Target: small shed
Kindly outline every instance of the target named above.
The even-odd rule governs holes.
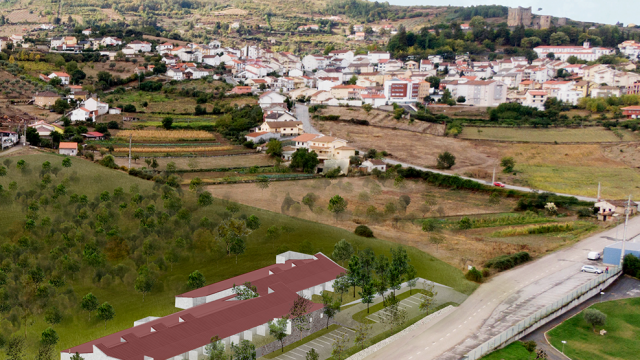
[[[604,248],[603,255],[603,263],[606,264],[616,265],[620,265],[620,261],[622,250],[622,242],[620,241],[608,246]],[[625,241],[625,255],[632,254],[635,256],[640,258],[640,243]]]
[[[59,154],[63,155],[72,156],[76,156],[77,154],[78,149],[77,151],[78,144],[75,142],[60,142],[59,149]]]
[[[95,131],[93,132],[89,132],[81,135],[84,137],[88,140],[104,140],[104,134]]]

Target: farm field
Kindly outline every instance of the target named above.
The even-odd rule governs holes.
[[[591,327],[584,319],[582,312],[567,320],[557,327],[549,331],[547,335],[550,343],[558,349],[562,347],[561,341],[566,341],[564,349],[565,354],[572,359],[591,360],[636,359],[640,348],[640,342],[638,342],[638,334],[640,334],[640,297],[594,304],[590,308],[599,310],[607,315],[606,324],[601,327],[596,327],[596,332],[603,328],[608,332],[604,337],[593,331]]]
[[[177,141],[190,141],[213,140],[217,139],[215,135],[206,131],[198,130],[176,130],[172,131],[162,130],[123,130],[114,134],[114,138],[122,140],[123,138],[128,140],[131,136],[133,140],[140,141]]]
[[[485,261],[496,256],[521,251],[529,251],[534,257],[574,242],[586,233],[593,230],[593,226],[583,226],[573,231],[549,234],[508,237],[493,237],[492,233],[506,226],[516,227],[536,223],[556,223],[554,218],[529,218],[512,223],[499,219],[505,216],[514,216],[513,209],[517,203],[514,199],[504,198],[497,204],[490,204],[487,195],[464,191],[448,190],[426,185],[421,181],[406,181],[402,189],[394,188],[393,181],[379,182],[370,177],[333,180],[323,179],[271,182],[268,189],[261,190],[254,184],[230,184],[207,186],[214,196],[276,212],[282,212],[290,215],[339,227],[352,231],[361,223],[370,227],[377,238],[412,246],[429,253],[461,269],[466,269],[466,264],[481,267]],[[439,245],[430,242],[428,234],[422,231],[422,221],[424,217],[433,217],[441,220],[444,243]],[[458,221],[464,216],[469,216],[472,220],[480,218],[491,218],[494,223],[490,226],[462,231],[458,230]],[[346,212],[337,220],[327,209],[329,199],[335,195],[341,195],[348,203]],[[388,203],[398,204],[400,195],[408,195],[411,201],[405,212],[384,213]],[[309,193],[315,194],[318,198],[311,207],[303,204],[301,199]],[[421,206],[427,199],[433,204],[425,214]],[[288,196],[293,203],[287,211],[285,204]],[[375,209],[375,215],[369,215],[367,209],[372,205]],[[399,217],[396,222],[393,218],[394,214]],[[569,221],[573,218],[566,218],[562,221]]]
[[[397,120],[393,118],[393,113],[391,112],[374,109],[368,113],[360,108],[342,107],[326,107],[328,108],[318,110],[316,114],[321,115],[337,115],[343,120],[355,119],[368,121],[372,125],[400,129],[436,135],[444,135],[446,129],[444,125],[420,121],[415,121],[411,123],[407,120]]]
[[[497,140],[502,141],[533,142],[553,143],[582,142],[608,142],[631,141],[640,140],[640,137],[635,133],[625,130],[618,130],[622,137],[620,139],[615,133],[604,128],[596,128],[592,127],[581,129],[551,128],[547,129],[519,128],[483,128],[466,126],[460,136],[464,139]]]
[[[276,254],[284,249],[298,250],[304,241],[310,242],[315,250],[331,255],[334,244],[342,238],[352,242],[356,248],[371,247],[376,253],[388,255],[393,243],[383,240],[361,238],[343,229],[242,205],[238,214],[255,215],[260,218],[261,227],[248,236],[246,253],[239,257],[237,266],[234,258],[221,255],[207,246],[200,250],[184,253],[180,261],[162,273],[153,289],[143,301],[140,293],[135,292],[133,284],[135,276],[125,276],[123,280],[116,278],[110,282],[95,282],[93,269],[89,268],[78,273],[74,279],[67,278],[67,284],[72,287],[65,295],[68,302],[63,321],[55,327],[61,341],[56,347],[57,351],[131,326],[133,321],[149,316],[161,316],[178,311],[174,306],[174,296],[184,291],[187,275],[197,269],[205,275],[207,283],[212,283],[274,263]],[[137,186],[145,198],[144,204],[155,204],[160,210],[164,200],[153,196],[153,182],[126,175],[122,172],[108,169],[80,158],[73,160],[72,167],[59,173],[53,182],[58,183],[65,177],[74,177],[68,183],[67,190],[69,194],[73,193],[86,194],[90,200],[105,190],[111,192],[119,185],[128,193],[131,186]],[[415,248],[409,247],[407,251],[412,264],[418,269],[418,275],[450,286],[466,294],[472,292],[476,285],[465,280],[461,271]],[[14,165],[0,181],[6,190],[10,181],[20,181],[20,188],[38,182],[37,172],[42,162],[49,161],[55,166],[59,166],[63,157],[49,154],[30,155],[20,152],[10,155]],[[94,318],[89,322],[87,314],[78,308],[79,299],[90,291],[102,302],[107,301],[115,308],[116,317],[104,327],[104,323]],[[0,221],[0,241],[5,242],[21,228],[24,217],[18,203],[8,204],[4,202]],[[213,204],[205,208],[194,206],[195,200],[189,192],[185,192],[185,207],[192,209],[192,219],[196,223],[206,216],[215,224],[219,223],[229,203],[227,200],[215,199]],[[201,244],[215,243],[215,239],[209,230],[202,229],[197,225],[184,229],[184,236],[197,247]],[[42,331],[48,326],[38,315],[34,323],[26,328],[28,354],[33,355]],[[138,228],[137,220],[127,216],[123,216],[126,225],[121,228],[123,236]],[[275,238],[266,236],[266,229],[273,225],[290,229],[286,234],[277,234]],[[26,160],[30,170],[22,176],[14,167],[18,159]],[[129,259],[123,263],[134,270],[136,265]],[[108,268],[117,265],[120,261],[108,260]]]
[[[497,180],[510,184],[534,187],[538,189],[592,197],[596,195],[598,182],[602,182],[603,198],[617,198],[626,196],[630,193],[640,195],[636,187],[640,174],[635,168],[640,167],[640,158],[637,154],[637,144],[631,143],[614,145],[580,144],[565,145],[524,143],[516,144],[481,142],[422,134],[399,130],[385,129],[327,121],[312,121],[321,132],[330,133],[349,141],[350,145],[362,150],[374,148],[380,151],[384,150],[390,153],[390,158],[419,166],[435,168],[437,155],[446,150],[456,156],[456,164],[449,172],[462,175],[466,175],[490,181],[495,167]],[[516,175],[501,173],[499,164],[500,159],[506,156],[514,157],[516,164]]]
[[[173,162],[178,170],[197,169],[209,169],[231,167],[243,167],[260,166],[273,165],[274,163],[270,157],[262,154],[249,154],[245,155],[227,156],[195,157],[173,158],[156,157],[160,169],[164,169],[169,162]],[[128,159],[124,157],[117,157],[115,160],[118,165],[123,166],[128,166]],[[132,166],[136,167],[145,165],[143,161],[138,160],[137,162],[132,162]]]

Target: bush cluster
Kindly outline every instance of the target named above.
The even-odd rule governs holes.
[[[359,236],[370,238],[374,237],[374,235],[371,229],[365,225],[360,225],[355,229],[354,233]]]
[[[499,271],[504,271],[531,260],[531,255],[527,252],[519,252],[514,254],[508,255],[502,255],[489,260],[485,264],[485,268],[493,268]]]

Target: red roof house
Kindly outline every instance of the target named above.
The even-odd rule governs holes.
[[[213,336],[218,336],[227,346],[229,342],[238,343],[241,336],[250,340],[253,334],[264,335],[268,333],[267,323],[288,314],[293,303],[299,296],[309,297],[324,290],[333,291],[333,282],[337,276],[346,271],[323,254],[309,255],[292,252],[287,252],[277,256],[276,264],[207,286],[176,296],[176,307],[186,309],[161,318],[149,317],[136,322],[137,326],[62,351],[61,358],[66,360],[77,352],[85,359],[112,359],[131,360],[168,359],[186,354],[191,358],[203,354],[204,348]],[[231,289],[234,284],[240,285],[248,281],[257,288],[258,297],[245,300],[232,300],[235,296]],[[322,309],[322,304],[313,304],[310,313],[315,313]],[[312,321],[321,326],[320,321]]]

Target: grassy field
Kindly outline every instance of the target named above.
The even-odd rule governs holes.
[[[528,128],[483,128],[465,127],[460,137],[466,139],[498,140],[505,141],[534,142],[554,143],[573,142],[608,142],[629,141],[638,140],[639,136],[629,131],[622,131],[618,132],[624,137],[620,138],[613,132],[602,128],[569,129],[561,128],[538,129]]]
[[[519,340],[501,349],[493,352],[481,358],[483,360],[524,360],[531,359],[535,358],[535,355],[531,355],[525,348]]]
[[[274,164],[273,159],[263,154],[247,154],[249,155],[226,156],[171,158],[157,158],[159,165],[159,169],[165,169],[168,162],[174,162],[177,169],[184,170],[193,168],[196,169],[208,169],[228,167],[250,167],[255,165],[259,166],[270,165]],[[121,166],[123,165],[128,166],[128,159],[118,157],[115,162]],[[132,167],[142,167],[147,165],[143,161],[132,162]]]
[[[640,305],[640,298],[627,299],[607,302],[592,305],[591,308],[597,309],[607,315],[606,325],[596,330],[605,329],[608,333],[604,336],[593,332],[591,326],[586,323],[582,312],[569,319],[559,326],[548,332],[548,337],[551,344],[558,348],[562,347],[561,341],[566,341],[564,353],[572,359],[581,360],[626,360],[637,359],[640,352]]]
[[[595,197],[597,193],[598,183],[601,183],[604,198],[621,199],[631,194],[636,198],[640,195],[640,190],[637,186],[640,182],[640,173],[631,168],[579,166],[569,166],[517,165],[516,169],[519,173],[519,177],[525,180],[528,186],[537,189],[568,194]]]
[[[240,206],[240,213],[248,215],[254,214],[260,218],[262,226],[248,237],[246,254],[240,256],[237,265],[233,257],[211,257],[205,253],[197,252],[186,254],[181,262],[173,266],[172,270],[162,274],[152,292],[142,302],[142,296],[134,290],[133,279],[125,278],[124,282],[117,279],[110,285],[98,286],[92,281],[93,271],[83,271],[75,280],[67,282],[71,289],[67,295],[68,307],[64,320],[55,327],[61,339],[56,349],[61,350],[132,326],[133,321],[149,316],[162,316],[175,312],[174,296],[184,291],[187,275],[197,269],[204,274],[208,283],[212,283],[272,264],[279,249],[284,247],[297,251],[303,241],[310,241],[316,251],[331,254],[334,244],[342,238],[352,242],[356,248],[371,247],[376,253],[389,255],[389,249],[397,244],[382,240],[362,238],[342,229],[247,206]],[[127,189],[135,183],[143,194],[152,192],[153,183],[129,176],[121,172],[108,169],[81,159],[73,159],[73,166],[60,172],[59,179],[75,173],[80,180],[69,184],[68,191],[87,195],[91,199],[104,190],[112,191],[117,186]],[[461,271],[413,247],[407,247],[408,255],[418,272],[418,276],[447,285],[466,294],[471,293],[478,285],[465,280]],[[16,181],[20,183],[18,191],[29,182],[38,182],[37,172],[42,162],[49,161],[55,166],[59,166],[63,157],[48,154],[22,155],[18,153],[11,157],[13,164],[7,176],[0,178],[0,182],[6,190],[9,182]],[[101,302],[107,301],[114,306],[116,313],[114,320],[108,322],[105,331],[104,324],[93,317],[89,323],[87,314],[78,308],[79,298],[92,291]],[[0,220],[0,241],[5,242],[20,229],[24,216],[16,203],[2,208]],[[200,219],[205,216],[215,222],[219,220],[228,202],[217,199],[212,206],[204,208],[194,208],[192,219]],[[39,315],[31,326],[16,331],[27,331],[29,354],[33,355],[42,331],[48,326]],[[269,240],[265,236],[267,228],[273,225],[290,227],[292,231]],[[31,175],[20,175],[15,169],[15,162],[23,158],[32,168]],[[195,230],[193,236],[197,239],[211,237],[207,231]],[[125,260],[127,266],[136,266],[129,260]],[[118,263],[111,262],[112,267]]]

